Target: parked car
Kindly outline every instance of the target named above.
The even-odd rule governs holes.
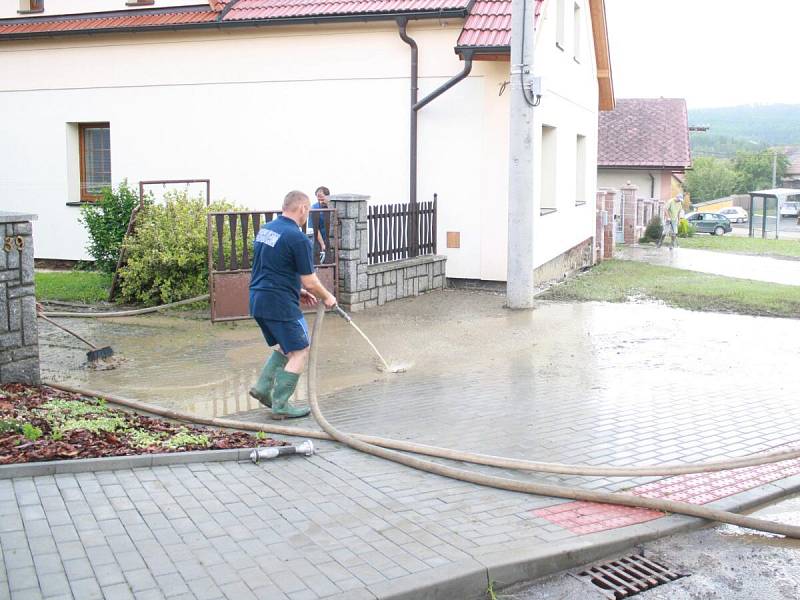
[[[795,217],[800,216],[800,202],[794,201],[787,201],[780,205],[780,213],[781,217]]]
[[[740,207],[729,207],[718,210],[718,214],[724,215],[728,218],[730,222],[735,223],[744,223],[748,221],[749,216],[747,211]]]
[[[686,220],[695,227],[697,232],[704,233],[709,233],[713,235],[722,235],[732,231],[732,227],[728,218],[724,215],[717,213],[690,213],[686,216]]]

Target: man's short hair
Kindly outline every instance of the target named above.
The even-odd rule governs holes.
[[[289,211],[293,210],[302,204],[310,202],[309,197],[303,192],[297,190],[293,190],[286,195],[283,202],[282,211]]]
[[[315,190],[315,194],[321,191],[322,191],[323,195],[328,196],[330,195],[330,189],[325,186],[320,186]]]

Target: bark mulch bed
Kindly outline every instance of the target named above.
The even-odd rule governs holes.
[[[249,448],[257,446],[283,446],[287,443],[261,434],[251,435],[247,433],[224,431],[212,428],[178,424],[113,408],[101,400],[42,386],[30,386],[19,384],[0,385],[0,465],[6,464],[81,458],[92,458],[203,450]]]

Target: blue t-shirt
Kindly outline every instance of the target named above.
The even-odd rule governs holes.
[[[262,226],[259,231],[254,242],[253,259],[250,287],[250,315],[276,321],[291,321],[299,319],[303,316],[299,306],[301,283],[300,276],[314,273],[311,243],[296,223],[287,217],[282,216]]]
[[[321,232],[324,242],[328,243],[328,239],[327,216],[329,213],[320,212],[322,213],[310,213],[307,223],[307,229],[309,232],[314,231],[315,225],[319,226],[316,228]],[[323,205],[318,201],[311,206],[312,209],[323,209],[328,207]]]

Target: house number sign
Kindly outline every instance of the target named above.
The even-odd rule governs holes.
[[[25,248],[25,242],[22,236],[11,237],[11,236],[5,237],[3,248],[6,253],[10,252],[14,249],[21,251]]]

